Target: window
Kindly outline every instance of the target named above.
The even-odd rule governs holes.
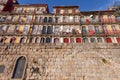
[[[59,38],[55,38],[54,41],[54,43],[59,43]]]
[[[44,22],[43,21],[43,17],[40,17],[39,20],[40,23]]]
[[[0,16],[0,22],[5,22],[7,18],[7,16]]]
[[[117,31],[115,26],[113,25],[111,26],[114,33],[117,34]]]
[[[15,33],[19,33],[19,27],[20,26],[16,25],[14,31]]]
[[[47,37],[46,39],[46,43],[50,43],[51,42],[51,38]]]
[[[120,43],[120,38],[116,38],[118,43]]]
[[[19,15],[14,15],[16,16],[13,16],[12,20],[13,22],[17,22],[21,19]]]
[[[75,42],[74,38],[70,38],[70,43],[74,43]]]
[[[15,37],[12,37],[10,41],[10,43],[14,43],[16,39]]]
[[[82,26],[82,32],[83,34],[87,34],[87,31],[85,26]]]
[[[52,17],[49,17],[48,22],[51,23],[52,21]]]
[[[74,22],[79,22],[79,17],[78,16],[74,16]]]
[[[45,42],[45,38],[42,37],[40,40],[40,43],[44,43]]]
[[[58,23],[59,19],[59,17],[55,17],[55,23]]]
[[[23,34],[27,34],[29,30],[29,25],[25,25],[23,32]]]
[[[54,34],[56,35],[60,35],[62,30],[61,31],[61,27],[59,26],[55,26],[54,29]]]
[[[0,73],[3,73],[5,69],[5,65],[0,65]]]
[[[108,30],[107,30],[106,26],[103,26],[104,33],[107,34],[108,34]]]
[[[18,58],[15,65],[12,77],[13,79],[17,78],[15,79],[19,79],[23,77],[25,72],[23,71],[25,71],[26,63],[26,58],[22,56],[23,57]]]
[[[47,23],[47,17],[44,17],[44,23]]]
[[[2,39],[1,37],[0,43],[4,43],[7,38],[8,37],[3,37]]]
[[[95,42],[95,38],[90,38],[91,43],[94,43]]]
[[[60,13],[63,14],[64,12],[64,10],[60,10]]]
[[[53,27],[52,26],[48,26],[47,29],[47,34],[52,34]]]
[[[41,34],[42,28],[43,27],[39,26],[38,26],[36,35],[37,34]]]
[[[118,22],[120,22],[120,16],[116,16],[117,23]]]
[[[11,22],[13,17],[12,16],[8,16],[6,20],[6,22]]]
[[[99,34],[100,33],[99,28],[98,26],[95,26],[95,34]]]
[[[68,20],[67,21],[67,16],[63,16],[63,22],[67,22]]]
[[[69,43],[69,39],[68,38],[64,38],[64,43]]]
[[[68,9],[68,13],[72,13],[72,9]]]
[[[15,26],[14,25],[10,25],[10,26],[7,32],[9,33],[13,33],[15,29]]]
[[[32,36],[29,40],[29,43],[32,43],[33,42],[33,38]]]
[[[94,27],[92,26],[88,26],[89,34],[93,35],[94,33]]]
[[[0,12],[3,10],[4,6],[2,5],[0,5]]]
[[[56,9],[56,13],[60,13],[60,10],[58,9]]]
[[[20,41],[20,43],[25,43],[25,37],[22,37]]]
[[[43,25],[42,34],[46,34],[47,33],[47,29],[45,25],[44,27]]]
[[[112,43],[112,39],[110,38],[106,38],[107,43]]]
[[[76,42],[79,43],[81,43],[81,41],[82,43],[81,38],[76,38]]]
[[[98,43],[101,43],[102,42],[102,38],[97,38]]]
[[[45,8],[46,7],[38,7],[36,11],[36,13],[41,14],[46,13]]]
[[[32,28],[32,34],[36,34],[37,28],[38,28],[35,24]]]
[[[31,17],[30,15],[26,17],[26,22],[28,23],[32,21],[32,15]]]
[[[21,7],[19,8],[17,7],[16,13],[19,13],[23,11],[23,8]]]
[[[88,38],[83,38],[83,42],[86,43],[88,42]]]
[[[37,37],[36,36],[35,43],[39,43],[39,38]]]

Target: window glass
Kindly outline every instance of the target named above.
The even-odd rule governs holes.
[[[95,38],[90,38],[91,43],[94,43],[95,42]]]
[[[83,42],[86,43],[88,42],[88,38],[83,38]]]
[[[50,43],[51,42],[51,38],[47,37],[46,39],[46,43]]]
[[[55,38],[54,41],[54,43],[59,43],[59,38]]]
[[[102,38],[97,38],[98,43],[101,43],[102,42]]]
[[[40,40],[40,43],[44,43],[45,42],[45,38],[42,37]]]

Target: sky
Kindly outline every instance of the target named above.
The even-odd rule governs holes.
[[[48,4],[50,12],[53,12],[53,6],[72,6],[76,5],[79,6],[79,10],[82,11],[91,11],[95,10],[93,11],[98,10],[107,10],[108,8],[108,6],[112,6],[115,0],[19,0],[17,1],[21,4]]]

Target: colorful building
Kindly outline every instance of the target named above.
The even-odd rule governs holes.
[[[117,11],[112,9],[100,11],[85,11],[83,12],[79,10],[79,6],[53,6],[53,12],[49,12],[48,4],[36,4],[20,5],[17,1],[9,0],[0,0],[0,55],[0,73],[4,72],[4,68],[6,67],[5,73],[3,74],[4,78],[1,77],[2,75],[0,74],[0,79],[5,80],[61,80],[120,80],[119,74],[119,70],[117,73],[118,68],[114,70],[111,66],[111,64],[113,68],[114,65],[111,60],[117,60],[120,64],[120,60],[115,58],[119,57],[119,53],[120,33],[120,15],[116,15]],[[102,71],[109,71],[106,65],[110,65],[110,71],[114,72],[108,73]],[[91,60],[90,64],[87,62],[87,58]],[[94,66],[89,69],[88,65],[93,65]],[[96,63],[96,64],[92,63],[93,58]],[[104,63],[108,63],[105,65],[102,64],[101,59]],[[75,65],[71,63],[72,61],[76,62]],[[110,55],[105,57],[104,57],[100,55],[106,55]],[[37,76],[33,75],[35,73],[39,73]],[[88,73],[93,74],[93,76],[86,74]],[[115,56],[111,53],[116,52]],[[40,63],[38,67],[35,66]],[[91,54],[87,54],[88,51]],[[57,68],[53,67],[53,66],[57,66]],[[61,77],[63,76],[69,76],[67,77]],[[61,65],[65,63],[64,66]],[[53,65],[49,67],[48,65]],[[65,70],[65,65],[67,66]],[[101,69],[101,72],[98,70]],[[51,74],[48,72],[51,71]],[[109,75],[112,74],[112,77]],[[71,48],[71,44],[73,45]],[[58,45],[61,44],[61,46]],[[58,62],[59,63],[53,63]],[[96,69],[96,71],[93,70]],[[54,54],[52,55],[49,54]]]

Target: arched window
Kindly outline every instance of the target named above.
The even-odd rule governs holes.
[[[68,38],[64,38],[64,43],[69,43],[69,39]]]
[[[3,73],[5,69],[5,65],[0,65],[0,73]]]
[[[100,43],[102,42],[102,38],[97,38],[97,42]]]
[[[83,38],[83,42],[86,43],[88,42],[88,38]]]
[[[47,29],[46,26],[43,26],[42,30],[42,34],[46,34]]]
[[[35,43],[39,43],[38,40],[39,42],[39,38],[37,37],[36,36]]]
[[[20,43],[25,43],[25,37],[22,37],[20,41]]]
[[[14,79],[19,79],[23,78],[25,72],[26,62],[26,58],[22,56],[23,57],[18,58],[15,65],[12,77]]]
[[[82,32],[83,34],[87,34],[87,31],[85,26],[82,26]]]
[[[116,38],[118,43],[120,43],[120,38]]]
[[[52,20],[52,16],[51,18],[50,16],[48,22],[50,22],[51,24]]]
[[[40,43],[44,43],[45,42],[45,38],[42,37],[40,40]]]
[[[44,17],[44,23],[47,23],[47,17]]]
[[[32,36],[29,40],[29,43],[32,43],[33,39],[33,38]]]
[[[8,38],[7,37],[3,37],[2,39],[1,37],[0,43],[6,42],[4,41]]]
[[[54,43],[59,43],[59,38],[55,38],[54,41]]]
[[[83,42],[82,41],[81,38],[76,38],[76,42],[79,43]]]
[[[95,42],[95,38],[90,38],[91,43],[94,43]]]
[[[48,26],[47,29],[47,34],[52,34],[53,27],[52,26]]]
[[[51,38],[47,37],[46,39],[46,43],[50,43],[51,42]]]
[[[16,39],[15,37],[12,37],[10,41],[10,43],[14,43]]]
[[[70,43],[74,43],[75,41],[75,39],[74,38],[70,38]]]
[[[112,39],[110,38],[106,38],[107,43],[112,43]]]
[[[99,28],[98,26],[95,26],[95,34],[99,34],[100,33]]]

